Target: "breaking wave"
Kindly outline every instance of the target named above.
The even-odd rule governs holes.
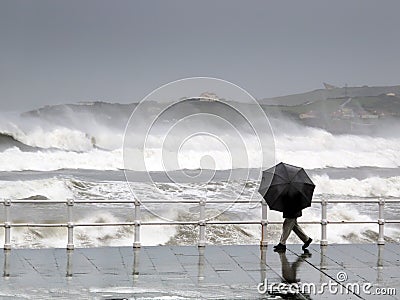
[[[105,170],[117,170],[123,168],[122,155],[122,150],[107,151],[98,149],[93,149],[90,151],[84,152],[62,151],[57,150],[53,151],[46,151],[26,152],[22,151],[18,148],[14,147],[6,150],[0,153],[0,171],[22,171],[26,170],[41,171],[49,171],[65,169],[82,169]]]
[[[326,194],[330,195],[362,197],[366,198],[373,197],[400,197],[400,176],[386,178],[376,177],[371,177],[360,180],[355,178],[345,179],[331,179],[326,175],[321,176],[313,176],[313,181],[316,185],[315,194],[323,195]]]
[[[122,156],[123,130],[132,108],[116,104],[96,104],[84,105],[69,105],[51,107],[8,119],[6,117],[0,121],[0,171],[38,170],[42,171],[55,170],[62,168],[76,168],[102,170],[115,170],[123,168]],[[400,139],[395,137],[356,135],[336,135],[321,129],[303,126],[284,119],[270,119],[275,136],[276,160],[301,166],[307,169],[326,168],[353,168],[365,166],[383,168],[396,168],[400,166]],[[250,161],[238,160],[237,165],[232,165],[231,159],[239,142],[227,133],[211,124],[204,124],[206,131],[217,132],[232,145],[231,153],[222,148],[215,140],[198,138],[193,140],[191,148],[186,148],[178,153],[165,151],[166,155],[178,155],[179,167],[183,169],[193,169],[200,168],[200,162],[205,148],[214,161],[216,169],[247,168],[260,168],[259,153],[259,144],[247,142],[246,146]],[[164,137],[155,133],[147,138],[151,146],[143,152],[143,145],[136,145],[132,150],[133,155],[145,156],[148,170],[163,170],[162,153],[151,147],[162,143]],[[182,141],[182,132],[176,131],[172,139]],[[131,170],[142,170],[142,167],[133,165]],[[159,126],[171,126],[168,120]],[[141,131],[139,122],[137,131]],[[135,141],[134,135],[131,140]]]
[[[333,136],[323,131],[321,136],[328,135],[328,141],[316,138],[313,143],[309,141],[301,142],[304,138],[299,136],[281,136],[277,135],[275,139],[277,146],[276,152],[277,160],[296,165],[302,166],[307,169],[340,168],[374,167],[381,168],[398,168],[400,164],[400,139],[389,139],[353,136]],[[124,169],[122,149],[108,150],[94,147],[87,138],[83,137],[84,145],[76,146],[75,150],[86,148],[86,151],[65,151],[53,148],[45,150],[34,146],[28,146],[19,142],[11,137],[3,134],[1,138],[6,139],[10,147],[0,152],[0,171],[16,171],[29,170],[46,171],[67,168],[103,170]],[[235,168],[259,168],[259,157],[256,149],[249,149],[249,162],[239,161],[237,165],[232,166],[230,154],[220,149],[211,150],[207,153],[216,161],[215,168],[221,170]],[[193,148],[179,153],[164,151],[164,155],[177,155],[181,169],[196,169],[201,167],[200,163],[203,153]],[[133,155],[145,155],[147,170],[156,171],[161,171],[164,167],[162,163],[162,152],[149,149],[144,153],[139,149],[132,149]],[[132,170],[143,171],[143,167],[135,165],[133,160]],[[206,145],[209,149],[213,149],[213,145]]]
[[[332,167],[337,168],[354,168],[364,166],[386,168],[396,168],[400,166],[400,138],[390,138],[366,136],[348,135],[334,135],[321,129],[302,127],[302,131],[297,133],[282,133],[276,135],[276,146],[277,160],[301,166],[307,169],[326,168]]]
[[[76,178],[51,177],[53,178],[22,181],[0,181],[0,188],[3,197],[13,199],[64,200],[68,198],[81,199],[108,199],[133,200],[129,186],[123,181],[87,181]],[[321,196],[339,199],[350,194],[356,200],[362,197],[380,196],[385,197],[397,196],[399,177],[381,178],[368,178],[356,181],[352,179],[334,180],[330,183],[327,176],[313,176],[313,180],[317,184],[316,193],[317,198]],[[133,226],[111,227],[77,227],[75,231],[75,243],[80,247],[131,245],[133,240]],[[75,222],[96,223],[133,222],[133,204],[94,204],[76,204],[74,211]],[[157,226],[141,226],[143,245],[192,245],[197,243],[198,229],[195,225]],[[195,183],[188,183],[177,185],[170,183],[164,183],[155,187],[152,183],[138,182],[133,184],[139,199],[156,201],[160,199],[158,189],[162,190],[163,200],[196,200],[202,197],[202,187]],[[12,235],[14,247],[65,247],[66,233],[64,228],[15,228]],[[260,225],[211,225],[207,227],[207,241],[212,244],[251,244],[258,243],[260,232]],[[65,204],[27,204],[23,205],[13,204],[19,210],[13,210],[12,217],[15,222],[59,223],[67,221]],[[347,243],[372,242],[377,239],[377,224],[346,225],[340,224],[330,224],[328,230],[330,243]],[[172,220],[183,221],[197,221],[199,217],[198,204],[154,204],[142,207],[142,221],[161,221],[146,209],[162,212]],[[250,203],[234,204],[227,211],[225,206],[214,204],[207,205],[206,213],[220,220],[260,220],[261,207]],[[354,220],[377,221],[377,205],[361,207],[357,204],[348,203],[329,205],[329,221]],[[206,192],[209,200],[230,200],[241,188],[242,182],[210,182]],[[302,220],[319,222],[321,215],[319,204],[315,204],[311,208],[304,210]],[[246,186],[241,200],[261,199],[256,190],[258,185],[256,181]],[[388,225],[385,229],[385,236],[392,241],[400,241],[400,231],[398,227]],[[268,225],[268,239],[274,243],[278,241],[281,231],[281,225]],[[304,225],[306,231],[317,241],[320,235],[320,225]],[[282,213],[269,210],[267,218],[271,221],[282,221]],[[387,212],[396,215],[396,207],[387,207]],[[289,242],[299,243],[295,236],[291,236]],[[0,231],[0,241],[4,232]],[[50,209],[51,215],[47,214]]]

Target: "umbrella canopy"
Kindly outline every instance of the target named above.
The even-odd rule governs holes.
[[[271,168],[263,171],[261,185],[260,183],[259,192],[264,198],[270,208],[270,209],[280,211],[286,213],[294,213],[300,211],[305,208],[311,206],[311,202],[315,186],[303,168],[287,164],[282,162]]]

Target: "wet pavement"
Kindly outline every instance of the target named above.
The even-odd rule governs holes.
[[[316,244],[309,246],[309,252],[304,253],[299,245],[289,245],[285,253],[274,253],[271,245],[263,249],[256,245],[191,247],[187,246],[158,246],[135,249],[125,247],[83,248],[68,251],[64,249],[16,249],[0,252],[0,268],[3,272],[0,281],[0,299],[247,299],[400,299],[400,244],[388,244],[380,246],[372,244],[353,244],[320,246]]]

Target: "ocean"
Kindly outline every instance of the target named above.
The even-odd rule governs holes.
[[[219,203],[206,205],[206,214],[209,219],[258,221],[261,217],[261,205],[253,202],[261,199],[258,190],[261,171],[271,165],[260,163],[259,150],[246,126],[239,125],[240,140],[228,127],[202,119],[183,124],[183,129],[172,126],[177,119],[170,114],[160,119],[154,130],[145,132],[139,120],[134,124],[135,132],[129,132],[126,125],[136,104],[126,105],[94,102],[74,105],[51,106],[20,114],[3,114],[0,123],[0,199],[63,200],[69,199],[98,200],[182,201],[182,203],[151,203],[142,205],[142,221],[197,221],[199,217],[199,205],[183,202],[196,200],[231,201],[233,204]],[[342,200],[400,199],[400,138],[390,134],[333,134],[321,128],[308,127],[281,116],[269,116],[274,142],[273,149],[275,162],[281,161],[305,168],[315,184],[314,199]],[[132,246],[134,230],[131,226],[115,227],[75,227],[75,247],[116,246]],[[110,222],[133,222],[135,209],[132,204],[88,203],[74,205],[74,221],[95,223]],[[193,245],[197,243],[198,227],[190,225],[158,226],[145,226],[141,227],[141,245]],[[20,228],[12,228],[12,247],[20,248],[66,247],[66,228]],[[66,204],[34,204],[11,204],[11,220],[16,223],[67,223]],[[209,225],[207,229],[207,244],[258,244],[261,233],[260,225]],[[378,224],[347,225],[331,223],[328,227],[328,243],[368,243],[377,241]],[[332,221],[351,220],[378,220],[378,205],[371,203],[328,204],[328,219]],[[299,221],[321,221],[320,204],[316,203],[304,211]],[[385,235],[388,240],[400,242],[400,226],[388,223],[385,227]],[[399,204],[385,204],[385,219],[399,219]],[[144,151],[140,144],[131,143],[127,152],[126,139],[136,142],[136,135],[145,133],[150,146]],[[270,243],[277,243],[281,230],[280,225],[268,225],[268,236]],[[317,243],[320,237],[320,225],[303,225],[305,230]],[[214,103],[188,103],[182,111],[201,110],[203,106],[211,107]],[[268,211],[268,219],[272,221],[283,220],[280,212]],[[208,135],[192,135],[186,132],[187,127],[196,132],[213,132]],[[158,114],[156,103],[146,108],[152,114]],[[288,243],[301,243],[296,236],[292,234]],[[0,222],[4,222],[4,209],[0,206]],[[0,241],[4,241],[4,231],[0,229]],[[145,164],[134,163],[144,157]],[[165,146],[161,152],[157,148],[160,143]],[[125,163],[128,152],[130,163]],[[171,145],[181,145],[175,150]],[[239,200],[249,203],[233,203]],[[169,139],[163,138],[167,131]]]

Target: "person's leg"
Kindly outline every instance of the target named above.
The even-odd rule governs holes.
[[[296,235],[303,241],[303,243],[307,242],[309,239],[309,235],[308,237],[302,229],[297,222],[296,218],[295,221],[293,225],[293,230]]]
[[[282,232],[280,240],[280,244],[285,245],[288,238],[296,222],[296,218],[285,218],[282,228]]]

